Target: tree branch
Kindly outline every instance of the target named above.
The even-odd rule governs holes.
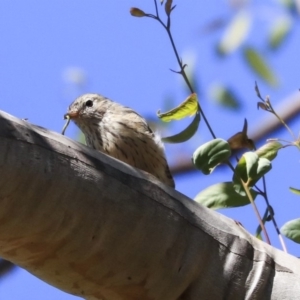
[[[60,135],[17,119],[5,113],[0,114],[0,256],[26,269],[43,280],[67,292],[89,299],[129,299],[152,299],[156,300],[195,299],[227,299],[299,299],[300,263],[298,259],[273,248],[256,239],[230,219],[203,207],[171,188],[164,185],[152,176]]]

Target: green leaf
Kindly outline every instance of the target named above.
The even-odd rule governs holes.
[[[250,187],[256,184],[257,181],[272,168],[272,166],[269,160],[265,158],[259,158],[255,152],[246,152],[242,156],[237,165],[234,172],[233,179],[234,187],[235,191],[243,196],[246,195],[243,187],[241,183],[240,179]]]
[[[256,154],[261,158],[265,158],[271,161],[276,158],[278,152],[283,146],[282,144],[276,141],[272,141],[267,143],[255,151]]]
[[[290,191],[298,195],[300,195],[300,190],[292,187],[288,188],[290,189]]]
[[[245,47],[243,51],[244,58],[252,70],[259,76],[269,84],[272,86],[277,86],[278,84],[278,80],[273,72],[270,67],[262,56],[253,48],[249,47]]]
[[[283,235],[292,240],[295,242],[300,244],[300,219],[295,219],[286,223],[282,226],[280,230]]]
[[[272,27],[271,26],[271,30],[269,38],[269,47],[272,49],[276,49],[280,46],[281,46],[284,41],[290,32],[292,27],[292,22],[290,17],[286,15],[282,16],[284,17],[278,18],[276,19]]]
[[[194,152],[192,160],[195,166],[202,171],[206,175],[210,174],[217,165],[225,161],[229,158],[231,154],[231,150],[228,142],[222,139],[218,138],[213,140],[206,143],[201,146]]]
[[[257,169],[255,176],[256,177],[252,177],[255,182],[255,183],[264,175],[270,170],[271,170],[272,166],[270,160],[269,160],[265,158],[259,158]]]
[[[160,109],[157,113],[157,115],[163,122],[168,122],[172,120],[179,120],[188,116],[192,116],[197,113],[199,105],[198,102],[196,93],[193,93],[183,102],[177,107],[165,113],[160,113]]]
[[[221,84],[215,84],[211,86],[210,90],[211,98],[217,102],[220,105],[224,107],[237,110],[241,108],[241,103],[234,93],[231,89]]]
[[[218,46],[218,52],[222,55],[227,55],[231,53],[237,49],[244,41],[247,37],[248,34],[251,27],[252,19],[251,15],[247,12],[243,11],[239,11],[233,19],[227,28]]]
[[[196,132],[199,126],[200,120],[200,115],[201,114],[197,113],[194,119],[190,125],[185,129],[181,132],[175,135],[168,137],[162,138],[162,142],[167,143],[181,143],[186,141],[190,139]]]
[[[196,196],[194,200],[199,203],[209,208],[214,209],[228,208],[244,206],[250,204],[250,200],[246,196],[242,196],[235,191],[232,182],[226,182],[222,183],[218,183],[207,188],[202,191]],[[251,189],[250,191],[252,195],[253,199],[255,199],[257,195],[257,192]]]
[[[258,165],[259,158],[258,157],[255,153],[251,152],[247,152],[242,156],[244,156],[246,164],[247,179],[251,179],[255,178],[256,173]]]

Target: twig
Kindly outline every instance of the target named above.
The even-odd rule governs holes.
[[[256,205],[249,190],[247,183],[245,183],[240,177],[240,180],[246,193],[248,198],[250,201],[256,215],[263,232],[265,236],[266,242],[269,244],[271,244],[270,241],[268,234],[265,227],[258,210]]]
[[[152,18],[158,21],[163,27],[166,30],[170,40],[176,59],[180,67],[180,71],[178,73],[182,75],[191,93],[194,93],[194,90],[186,74],[184,69],[185,65],[182,62],[179,56],[170,28],[171,26],[170,14],[168,17],[167,25],[166,26],[162,20],[161,20],[159,15],[158,13],[157,0],[154,0],[156,12],[156,15],[146,14],[145,16]],[[217,138],[209,123],[202,109],[198,103],[198,109],[207,127],[213,138]]]

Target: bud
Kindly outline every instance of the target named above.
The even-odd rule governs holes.
[[[226,141],[229,143],[231,149],[234,150],[245,148],[247,148],[251,150],[255,149],[255,147],[254,142],[250,139],[249,139],[247,134],[247,130],[248,124],[247,126],[247,121],[245,118],[244,123],[244,124],[242,132],[239,132],[235,134]]]
[[[258,110],[260,108],[263,110],[267,111],[268,109],[267,105],[266,104],[262,102],[258,102],[257,105]]]
[[[165,4],[165,11],[168,17],[170,15],[172,8],[172,0],[167,0],[167,2]]]
[[[145,12],[141,10],[138,8],[131,8],[130,10],[130,14],[135,17],[142,17],[146,16]]]
[[[245,148],[252,150],[255,148],[254,142],[250,139],[248,138],[246,134],[242,132],[238,132],[226,141],[229,143],[231,150],[235,150]]]

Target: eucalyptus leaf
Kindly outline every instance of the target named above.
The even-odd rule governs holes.
[[[236,192],[233,186],[233,182],[224,182],[222,183],[218,183],[210,186],[202,191],[196,196],[194,200],[199,203],[209,208],[213,209],[217,209],[237,207],[244,206],[250,204],[250,200],[246,196],[242,196]],[[251,189],[250,192],[254,200],[257,196],[257,192]]]
[[[269,37],[269,45],[271,49],[276,49],[280,47],[290,32],[292,28],[292,21],[290,17],[286,15],[276,19],[272,27],[271,26],[271,31]]]
[[[200,120],[200,115],[201,114],[197,113],[194,119],[188,127],[179,133],[175,135],[168,137],[166,137],[162,138],[162,142],[167,143],[181,143],[186,141],[190,139],[196,132],[199,126]]]
[[[283,235],[292,240],[295,242],[300,244],[300,219],[295,219],[286,223],[282,226],[280,230]]]
[[[244,42],[248,35],[252,22],[252,15],[245,11],[240,11],[240,12],[236,14],[227,28],[218,46],[218,52],[223,55],[227,55],[233,52],[234,51]]]
[[[267,143],[255,151],[258,156],[262,158],[266,158],[271,161],[272,160],[276,158],[278,152],[283,146],[280,142],[274,141],[272,141]]]
[[[271,163],[268,159],[264,158],[260,158],[255,152],[245,152],[239,161],[235,169],[233,177],[234,188],[236,192],[244,196],[245,192],[241,182],[241,179],[245,183],[250,187],[254,186],[258,180],[268,172],[272,167]]]
[[[231,150],[229,145],[227,141],[223,140],[224,139],[217,138],[202,145],[194,152],[192,160],[195,166],[205,174],[207,175],[211,173],[216,166],[225,161],[229,158],[231,154]]]
[[[179,120],[184,118],[188,116],[192,116],[196,114],[198,110],[199,106],[197,95],[196,93],[193,93],[183,102],[180,105],[173,109],[169,111],[164,113],[160,113],[160,109],[157,113],[157,115],[162,121],[166,122],[170,122],[172,120]]]
[[[228,87],[221,84],[213,84],[210,88],[210,95],[212,99],[220,105],[224,107],[232,109],[237,110],[241,108],[241,103],[234,92]]]
[[[275,75],[271,68],[265,59],[258,51],[251,47],[245,47],[243,51],[244,58],[248,65],[252,70],[269,84],[272,86],[277,86],[278,84],[278,80]]]
[[[271,170],[272,166],[270,160],[266,159],[268,158],[261,157],[263,158],[259,158],[258,164],[255,176],[256,177],[252,178],[255,182],[255,183],[264,175],[270,170]]]
[[[288,188],[291,189],[289,190],[295,194],[300,195],[300,190],[292,187]]]

